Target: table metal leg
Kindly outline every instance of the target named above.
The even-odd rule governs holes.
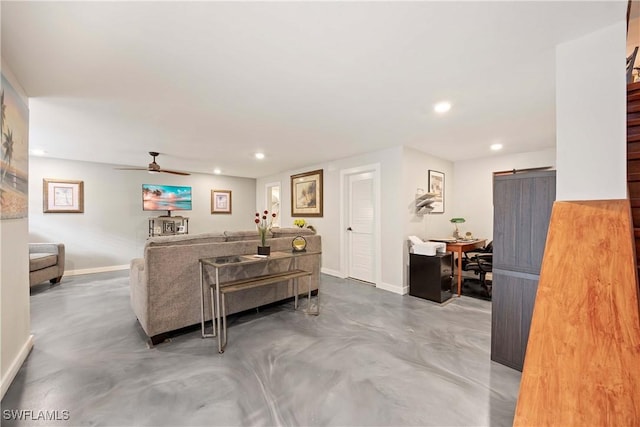
[[[223,353],[223,348],[221,340],[220,327],[220,288],[219,273],[219,269],[217,266],[215,269],[215,307],[216,321],[214,326],[217,326],[218,330],[218,347],[219,353]],[[226,340],[226,330],[225,332],[225,342]],[[226,320],[225,325],[226,327]]]
[[[204,271],[205,265],[200,261],[199,277],[201,290],[200,294],[201,310],[201,334],[202,338],[216,337],[216,329],[213,316],[212,314],[213,331],[212,335],[205,332],[205,317],[204,296],[205,292],[204,287]]]
[[[221,296],[222,321],[223,325],[224,339],[221,344],[220,336],[223,333],[219,331],[219,353],[221,354],[223,353],[227,343],[227,331],[226,308],[226,303],[225,296],[223,293]]]

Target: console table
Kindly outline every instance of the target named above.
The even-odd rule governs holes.
[[[188,234],[189,218],[180,216],[160,216],[156,217],[149,217],[148,222],[149,220],[149,237],[170,235],[183,234]]]
[[[308,291],[307,314],[318,315],[320,304],[319,300],[320,294],[319,286],[316,301],[316,311],[311,311],[311,279],[312,272],[298,269],[297,260],[301,256],[320,255],[320,251],[305,251],[301,252],[289,251],[275,251],[266,257],[257,255],[225,256],[199,259],[200,266],[201,332],[203,338],[217,337],[219,353],[223,353],[227,343],[226,310],[225,294],[234,292],[273,284],[285,281],[293,281],[294,287],[294,310],[298,305],[298,279],[302,277],[308,277]],[[284,259],[291,259],[289,269],[285,271],[245,278],[221,283],[219,279],[221,269],[229,267],[247,266],[251,264],[262,263]],[[208,283],[211,302],[211,314],[213,326],[212,334],[205,333],[205,308],[204,304],[205,284],[205,268],[214,268],[214,283]]]

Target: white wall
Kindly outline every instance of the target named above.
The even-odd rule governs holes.
[[[403,182],[399,192],[402,196],[403,215],[404,219],[402,223],[404,230],[402,237],[403,241],[402,262],[403,268],[403,294],[408,292],[408,252],[407,237],[414,234],[425,240],[432,238],[450,237],[454,229],[449,220],[454,217],[464,216],[455,206],[453,195],[458,191],[457,184],[458,180],[454,172],[454,166],[452,162],[435,157],[409,147],[404,147],[402,164]],[[417,188],[421,188],[428,193],[428,170],[435,170],[445,174],[444,213],[416,215],[415,200]]]
[[[453,217],[463,216],[457,210],[452,196],[457,192],[456,183],[457,179],[454,175],[454,166],[452,162],[438,158],[411,148],[404,147],[403,156],[403,184],[401,188],[403,209],[405,217],[405,225],[404,238],[410,235],[416,235],[424,239],[443,237],[450,237],[454,229],[449,220]],[[416,215],[415,198],[417,188],[421,188],[428,193],[428,170],[435,170],[445,174],[444,213]]]
[[[265,204],[265,184],[281,181],[281,218],[283,227],[292,227],[290,175],[318,169],[324,169],[324,216],[320,218],[306,218],[307,222],[313,225],[322,237],[323,245],[322,268],[323,272],[342,277],[346,275],[345,267],[341,263],[341,236],[347,232],[341,228],[340,172],[344,170],[369,165],[378,165],[380,170],[381,192],[381,281],[375,285],[383,289],[402,294],[407,292],[406,282],[407,236],[413,234],[426,238],[452,234],[452,229],[448,219],[453,216],[454,204],[451,196],[454,191],[453,164],[413,149],[404,147],[393,148],[333,161],[329,163],[312,165],[303,169],[285,171],[279,174],[258,179],[256,185],[256,204],[259,208]],[[427,190],[429,168],[445,173],[445,213],[420,216],[415,215],[415,192],[418,187]]]
[[[555,167],[556,163],[555,154],[555,148],[541,151],[506,155],[495,155],[490,157],[454,162],[454,173],[457,183],[453,198],[453,203],[456,216],[464,217],[467,221],[459,226],[461,232],[471,232],[475,237],[493,240],[493,172],[517,169],[521,169],[551,166]],[[553,145],[553,141],[549,141],[549,145]]]
[[[144,241],[148,238],[148,217],[166,214],[166,212],[142,211],[142,184],[188,185],[193,188],[193,210],[172,213],[189,217],[189,234],[217,231],[253,229],[255,210],[255,179],[230,177],[202,174],[183,176],[167,174],[149,174],[143,171],[131,171],[115,170],[113,165],[46,158],[31,156],[30,161],[29,208],[29,242],[65,242],[67,274],[101,271],[128,267],[131,259],[143,256]],[[43,213],[43,178],[79,180],[84,181],[84,213]],[[210,214],[210,193],[212,189],[232,190],[232,214]]]
[[[28,218],[0,220],[0,347],[1,397],[3,397],[33,345],[33,337],[30,333],[30,314],[28,265],[29,261],[28,252]],[[28,102],[23,89],[7,65],[2,60],[2,73],[28,106]]]
[[[378,286],[401,293],[403,280],[402,263],[404,223],[407,215],[404,208],[400,189],[402,188],[402,146],[333,161],[328,163],[311,165],[302,169],[291,170],[258,179],[256,185],[256,206],[260,208],[265,205],[265,187],[266,183],[281,182],[281,227],[293,227],[293,219],[291,215],[291,191],[290,176],[296,174],[323,168],[324,194],[324,214],[322,218],[305,218],[309,224],[313,225],[322,237],[323,252],[322,257],[322,272],[342,277],[346,274],[341,265],[341,235],[347,231],[341,229],[340,174],[342,170],[368,165],[379,164],[381,177],[381,237],[382,241],[381,266],[381,282]]]
[[[557,188],[557,200],[579,200],[624,199],[627,195],[626,172],[626,115],[625,44],[626,24],[623,20],[584,37],[558,45],[556,49]]]

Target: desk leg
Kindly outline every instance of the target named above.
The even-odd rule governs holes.
[[[457,289],[458,297],[462,296],[461,295],[462,265],[462,248],[457,249],[458,259],[458,263],[457,271],[458,269],[457,280]]]

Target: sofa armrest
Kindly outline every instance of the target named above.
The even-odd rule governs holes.
[[[40,253],[59,254],[59,249],[61,245],[64,251],[64,244],[48,243],[29,243],[29,253]]]
[[[149,310],[147,282],[145,267],[145,260],[142,258],[138,258],[131,261],[129,274],[130,284],[130,301],[134,312],[145,332],[148,332]]]
[[[61,278],[64,274],[65,268],[65,245],[62,243],[29,243],[29,253],[31,254],[42,253],[53,254],[57,255],[57,267],[58,269],[57,278]]]

